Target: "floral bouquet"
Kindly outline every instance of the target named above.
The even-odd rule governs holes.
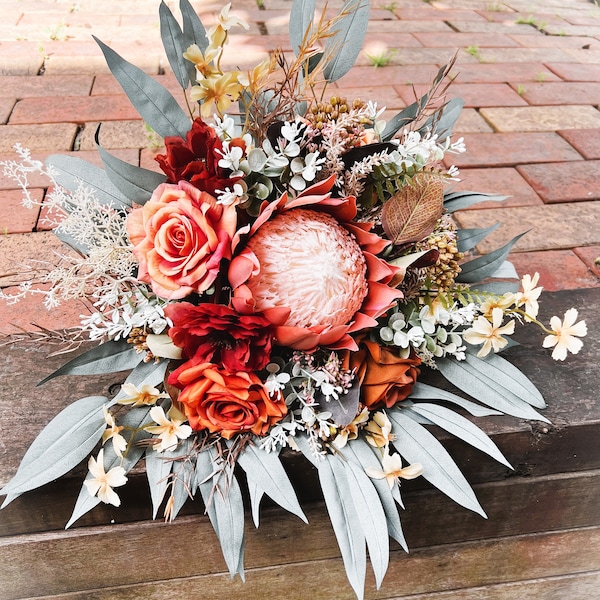
[[[255,524],[263,494],[305,521],[280,453],[299,452],[315,467],[350,583],[358,597],[363,596],[367,550],[379,587],[388,566],[390,536],[406,549],[398,507],[402,505],[400,479],[423,477],[463,507],[485,515],[463,474],[427,426],[436,425],[510,467],[492,440],[467,417],[504,414],[546,421],[535,409],[546,406],[535,386],[514,366],[499,356],[517,325],[538,325],[548,333],[543,343],[559,361],[579,351],[586,328],[573,308],[563,318],[553,317],[548,328],[536,321],[540,291],[537,274],[519,279],[507,256],[515,240],[483,257],[475,249],[490,229],[457,230],[451,212],[498,196],[452,190],[458,169],[443,167],[445,155],[465,151],[463,140],[451,141],[451,128],[463,105],[459,99],[445,101],[444,80],[454,61],[440,70],[427,94],[385,122],[382,108],[369,101],[326,96],[327,86],[350,70],[360,49],[369,17],[368,1],[347,0],[336,17],[316,16],[314,0],[295,0],[289,17],[293,57],[278,51],[250,71],[223,69],[222,61],[231,28],[248,26],[225,7],[207,32],[187,0],[180,0],[182,27],[164,3],[160,7],[161,35],[170,65],[184,93],[181,104],[161,85],[98,40],[111,71],[148,125],[164,140],[165,152],[155,157],[164,175],[125,163],[98,145],[104,170],[73,157],[51,156],[43,166],[18,146],[21,162],[4,162],[4,173],[21,182],[28,203],[27,172],[39,171],[49,176],[53,188],[46,202],[56,235],[74,251],[48,272],[44,291],[26,284],[6,301],[41,292],[49,309],[67,298],[86,298],[92,310],[72,333],[74,342],[85,337],[98,342],[46,378],[131,371],[115,398],[95,396],[75,400],[52,420],[32,444],[13,479],[2,489],[4,504],[67,473],[87,457],[89,469],[68,526],[101,502],[120,505],[118,490],[138,461],[144,459],[154,512],[173,520],[186,501],[201,496],[231,575],[243,575],[244,505],[237,474],[244,470]],[[425,383],[433,369],[472,400]]]

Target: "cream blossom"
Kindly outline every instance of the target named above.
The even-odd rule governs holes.
[[[391,490],[398,478],[409,479],[414,479],[422,475],[423,471],[422,465],[418,463],[414,463],[405,467],[402,466],[402,460],[399,454],[389,455],[389,446],[386,446],[382,460],[382,469],[370,467],[365,469],[367,475],[373,479],[381,479],[385,478]]]
[[[382,448],[395,438],[392,433],[392,425],[384,411],[378,411],[373,414],[372,419],[364,429],[369,433],[365,436],[368,443],[375,447]]]
[[[502,311],[516,303],[518,295],[511,293],[505,293],[503,296],[490,298],[483,302],[480,307],[481,313],[487,318],[491,317],[494,309],[499,307]]]
[[[122,457],[122,453],[127,449],[127,442],[123,436],[119,433],[125,428],[122,426],[117,426],[113,415],[107,410],[106,406],[103,406],[104,418],[108,427],[102,436],[102,443],[105,444],[110,438],[112,441],[114,450],[117,456]]]
[[[543,347],[547,348],[554,347],[552,354],[553,360],[565,360],[568,351],[576,355],[583,346],[583,342],[578,337],[584,337],[587,333],[587,327],[585,321],[575,322],[578,316],[578,312],[574,307],[566,311],[563,322],[557,316],[553,316],[550,321],[551,327],[555,333],[547,336],[543,342]]]
[[[149,432],[157,435],[160,443],[153,446],[157,452],[174,449],[180,441],[187,438],[193,433],[190,425],[184,424],[185,418],[180,412],[173,408],[169,412],[170,420],[165,413],[163,408],[159,406],[155,406],[150,411],[150,417],[158,424],[155,426],[149,426],[144,429]]]
[[[127,397],[119,399],[118,403],[122,405],[129,405],[138,406],[155,404],[160,399],[169,397],[167,393],[161,392],[156,388],[148,384],[143,384],[139,390],[134,384],[128,383],[124,383],[121,387],[121,391],[127,395]]]
[[[367,422],[369,418],[369,412],[367,408],[364,408],[353,420],[350,424],[339,430],[332,444],[338,449],[341,449],[346,446],[348,440],[352,440],[358,438],[359,427]]]
[[[526,274],[523,276],[521,284],[523,289],[523,291],[517,294],[516,306],[525,305],[525,320],[530,322],[537,317],[539,309],[538,299],[543,289],[542,287],[536,287],[539,280],[539,273],[536,272],[533,276]]]
[[[502,327],[503,313],[502,308],[496,307],[492,309],[492,322],[490,323],[485,317],[481,316],[474,322],[472,327],[464,333],[464,340],[473,345],[484,344],[476,356],[480,357],[484,357],[492,350],[497,352],[506,346],[509,342],[501,336],[514,333],[515,322],[511,320]]]
[[[120,466],[114,467],[105,473],[104,464],[103,449],[101,449],[96,460],[91,456],[88,462],[89,471],[93,477],[85,480],[84,484],[91,496],[97,496],[102,502],[116,506],[120,506],[120,498],[112,488],[124,485],[127,481],[124,468]]]

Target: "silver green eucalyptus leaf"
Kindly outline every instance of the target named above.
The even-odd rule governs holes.
[[[152,446],[148,446],[145,453],[146,473],[150,490],[153,509],[153,514],[152,518],[155,519],[170,482],[170,477],[174,462],[170,457],[170,453],[166,452],[158,453]]]
[[[86,161],[72,156],[60,155],[51,155],[46,159],[46,163],[53,171],[55,180],[58,184],[73,193],[81,186],[91,190],[100,204],[123,209],[131,206],[131,201],[113,184],[104,170]]]
[[[354,504],[350,487],[345,468],[338,456],[326,455],[318,465],[319,479],[326,505],[342,557],[348,579],[358,599],[362,600],[364,596],[364,588],[366,573],[366,540]]]
[[[196,44],[203,53],[209,45],[209,41],[206,35],[206,31],[194,8],[188,0],[180,0],[180,9],[182,16],[184,45],[186,50],[191,44]]]
[[[96,146],[104,166],[106,175],[117,189],[129,200],[129,207],[132,202],[142,205],[151,197],[153,192],[160,184],[165,183],[167,179],[165,175],[139,167],[130,164],[118,158],[102,148],[99,142],[99,138],[100,126],[99,125],[95,135]]]
[[[259,447],[260,442],[259,438],[254,438],[254,444],[248,444],[243,452],[238,456],[237,463],[246,473],[249,482],[251,481],[281,507],[297,516],[305,522],[308,522],[300,506],[295,492],[287,474],[276,452],[267,452]]]
[[[6,505],[22,493],[35,489],[60,477],[76,466],[89,455],[100,438],[106,427],[102,406],[107,402],[107,398],[100,396],[90,396],[78,400],[69,405],[50,421],[33,442],[26,453],[15,475],[0,492],[7,495],[2,507]]]
[[[467,411],[474,416],[479,417],[505,414],[500,411],[488,408],[472,402],[445,390],[420,382],[416,382],[413,387],[410,394],[409,399],[414,400],[438,400],[447,401],[456,404]]]
[[[447,138],[452,135],[452,130],[456,121],[460,115],[465,104],[463,100],[459,98],[452,98],[430,116],[425,123],[419,130],[422,135],[428,132],[437,135],[440,142],[442,142]]]
[[[401,409],[391,409],[387,413],[393,425],[394,439],[392,443],[398,452],[410,463],[420,463],[423,468],[423,477],[445,494],[462,506],[479,514],[484,517],[486,516],[475,496],[473,490],[456,464],[442,445],[426,428],[415,421],[411,416]]]
[[[460,192],[451,192],[444,195],[444,207],[448,213],[452,213],[456,211],[464,209],[479,203],[491,201],[498,202],[508,199],[509,196],[496,195],[470,191],[462,191]]]
[[[494,275],[505,261],[509,253],[513,246],[526,232],[516,236],[505,245],[493,251],[461,264],[461,271],[459,275],[456,279],[457,282],[474,284]]]
[[[481,241],[500,226],[499,222],[487,228],[458,229],[457,234],[458,243],[457,244],[459,252],[466,252],[472,249]]]
[[[252,516],[255,527],[258,528],[260,521],[260,503],[264,494],[264,493],[257,485],[254,480],[248,480],[247,483],[251,508]]]
[[[444,429],[455,436],[487,454],[502,464],[512,469],[512,467],[495,444],[482,430],[469,420],[453,411],[445,407],[429,403],[414,403],[409,410],[414,411],[428,419],[436,425]]]
[[[367,29],[369,16],[369,0],[345,0],[337,20],[333,28],[334,34],[326,40],[323,62],[324,60],[323,77],[330,82],[336,81],[345,75],[353,66],[360,52]]]
[[[169,520],[173,521],[187,500],[193,498],[197,487],[195,469],[195,459],[193,462],[194,450],[194,439],[191,437],[180,441],[176,450],[177,456],[171,456],[170,458],[174,459],[172,471],[172,488],[173,504],[170,510],[169,516]]]
[[[164,138],[170,136],[178,136],[184,139],[191,126],[191,119],[181,108],[173,96],[160,84],[140,69],[124,59],[117,53],[94,36],[92,36],[101,48],[109,68],[140,115],[157,134]]]
[[[133,347],[124,340],[118,341],[108,341],[87,351],[68,362],[36,384],[39,386],[56,377],[64,375],[91,375],[108,374],[133,369],[142,361],[143,357],[135,351]]]
[[[310,29],[314,21],[316,2],[315,0],[294,0],[291,8],[289,20],[289,36],[293,51],[297,56],[299,53],[299,49],[304,41],[310,36]]]
[[[128,473],[138,462],[144,453],[144,446],[140,443],[150,437],[149,433],[141,428],[149,422],[149,412],[151,407],[144,406],[130,409],[119,421],[119,425],[126,427],[123,434],[128,440],[128,448],[124,456],[120,458],[115,452],[111,443],[105,445],[104,454],[104,467],[106,472],[115,467],[120,466]],[[69,527],[101,502],[99,498],[90,494],[86,486],[82,486],[72,514],[64,529]],[[86,480],[93,477],[88,471]],[[128,437],[127,431],[131,432]]]
[[[168,61],[174,74],[182,89],[186,89],[190,81],[194,81],[195,68],[193,64],[182,56],[188,47],[184,47],[185,41],[181,27],[166,4],[161,0],[159,8],[160,32],[162,41]]]

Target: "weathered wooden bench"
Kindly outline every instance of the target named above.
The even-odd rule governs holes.
[[[516,469],[512,472],[459,441],[448,440],[446,445],[471,482],[489,519],[468,512],[419,480],[402,484],[406,508],[401,517],[411,553],[407,555],[392,541],[391,563],[382,588],[376,592],[373,577],[368,577],[366,598],[516,599],[600,598],[600,464],[599,341],[600,289],[545,294],[542,306],[543,319],[576,305],[590,330],[581,354],[555,364],[541,347],[542,336],[530,328],[523,332],[527,345],[511,349],[508,355],[539,387],[550,405],[544,413],[552,425],[505,417],[478,419]],[[298,465],[293,480],[310,525],[268,504],[262,511],[259,530],[246,520],[246,582],[230,580],[216,539],[200,500],[189,502],[174,523],[153,522],[146,480],[139,471],[122,491],[122,508],[100,505],[68,530],[64,530],[80,488],[84,468],[42,489],[23,495],[0,512],[0,598],[123,599],[217,598],[274,599],[350,599],[355,597],[347,582],[336,541],[318,491],[317,480],[309,464],[290,456]],[[25,450],[40,429],[68,402],[86,395],[110,394],[110,388],[123,380],[118,375],[100,378],[62,377],[36,389],[35,383],[64,362],[64,357],[46,358],[47,348],[26,349],[6,345],[0,354],[2,393],[0,397],[0,484],[12,476]]]

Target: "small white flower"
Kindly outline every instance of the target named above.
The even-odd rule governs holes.
[[[127,481],[124,468],[120,466],[114,467],[105,473],[104,465],[103,448],[98,454],[97,460],[90,456],[88,463],[89,471],[93,477],[85,480],[84,484],[91,496],[97,496],[102,502],[116,506],[120,506],[120,498],[112,488],[124,485]]]
[[[583,346],[583,342],[577,338],[587,336],[587,327],[585,321],[575,322],[578,316],[578,312],[574,307],[566,311],[563,322],[557,316],[553,316],[550,321],[551,327],[555,333],[547,336],[543,342],[543,347],[547,348],[554,347],[552,354],[553,360],[565,360],[567,355],[567,351],[577,354]]]
[[[179,441],[187,438],[192,434],[192,430],[190,426],[184,423],[185,417],[173,408],[169,411],[169,415],[173,419],[169,419],[165,413],[163,408],[159,406],[155,406],[150,411],[150,416],[157,424],[157,426],[151,426],[144,428],[149,432],[157,435],[160,443],[153,446],[157,452],[161,452],[165,450],[173,450],[178,445]]]

